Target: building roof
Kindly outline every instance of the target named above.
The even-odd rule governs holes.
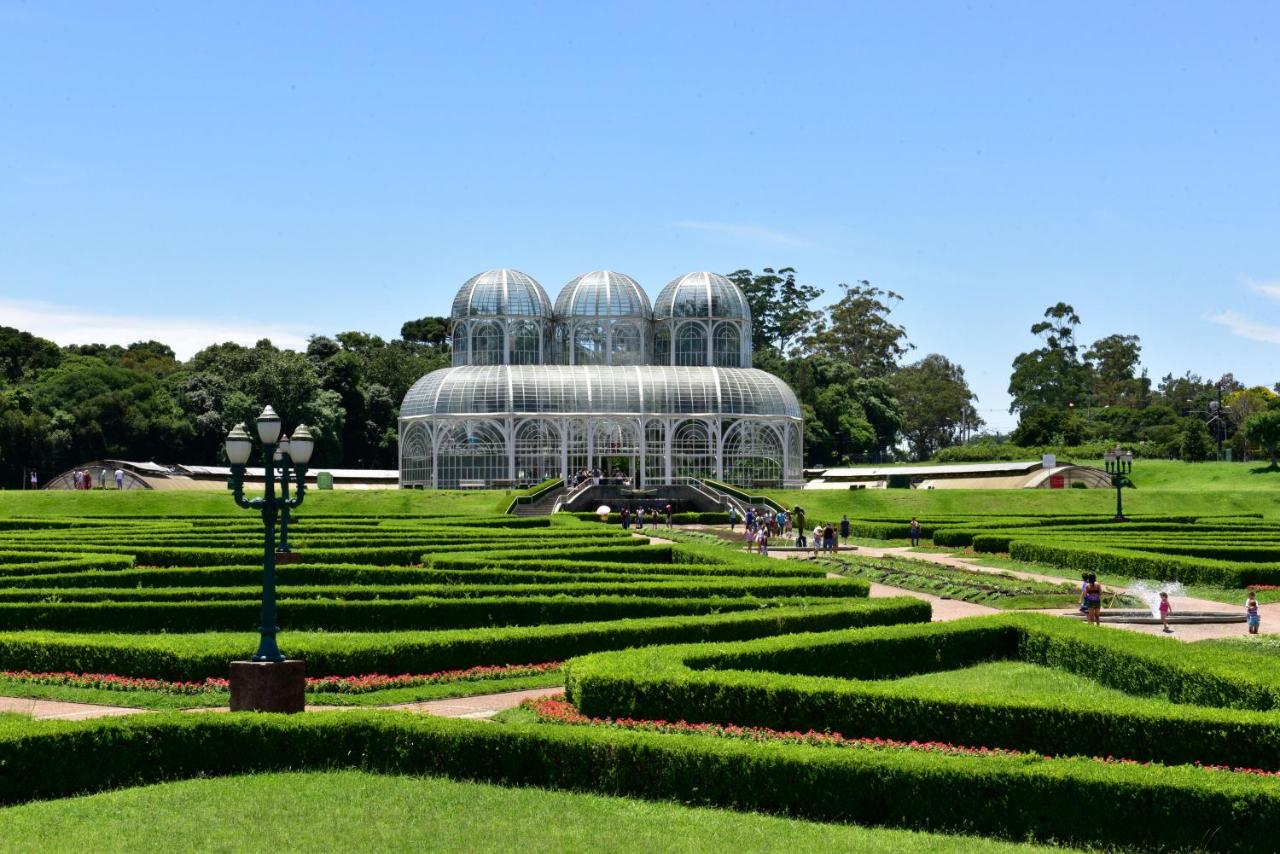
[[[528,413],[707,414],[778,416],[800,419],[799,402],[785,382],[766,372],[754,369],[659,366],[603,366],[499,365],[446,368],[424,376],[406,394],[401,409],[401,418],[442,415],[486,415]]]
[[[517,270],[504,268],[485,271],[466,281],[458,291],[453,301],[451,315],[454,320],[472,317],[502,317],[523,316],[549,318],[552,313],[552,307],[546,292],[538,282],[530,276]]]
[[[890,476],[923,477],[959,477],[967,475],[1009,475],[1025,473],[1033,469],[1042,467],[1042,461],[1036,461],[922,466],[895,466],[832,468],[812,471],[828,481],[840,479],[871,479],[886,478]]]
[[[663,288],[654,303],[654,314],[656,319],[679,318],[718,318],[751,320],[751,310],[744,293],[734,282],[721,275],[708,272],[690,272],[674,279]]]
[[[637,282],[629,276],[611,271],[593,271],[576,277],[566,284],[556,299],[554,313],[558,318],[625,317],[648,319],[653,315],[648,296]]]

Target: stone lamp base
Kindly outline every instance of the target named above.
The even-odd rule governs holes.
[[[287,660],[282,662],[233,661],[230,665],[230,711],[244,711],[295,713],[305,711],[305,664],[303,660]]]

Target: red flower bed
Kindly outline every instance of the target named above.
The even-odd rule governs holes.
[[[1253,585],[1248,585],[1246,590],[1257,592],[1280,590],[1280,585],[1264,584],[1255,584]]]
[[[308,692],[357,694],[386,689],[489,679],[516,678],[553,672],[560,667],[559,661],[538,664],[516,665],[490,665],[418,675],[412,674],[393,675],[375,674],[347,677],[341,676],[307,677]],[[184,695],[196,695],[229,690],[229,681],[224,678],[211,677],[199,682],[187,682],[91,673],[41,673],[26,671],[0,671],[0,679],[31,684],[124,691],[142,690]]]
[[[780,731],[762,727],[743,727],[730,724],[675,722],[625,718],[592,718],[583,714],[569,702],[561,697],[527,699],[522,705],[536,714],[540,721],[571,725],[583,725],[674,734],[696,734],[743,740],[777,742],[859,749],[924,751],[951,755],[1020,757],[1030,761],[1054,761],[1053,756],[1002,748],[974,747],[941,742],[902,741],[879,738],[849,738],[835,732],[818,732]],[[1280,777],[1280,771],[1217,765],[1203,765],[1197,761],[1195,767],[1207,770],[1224,771],[1268,777]],[[1102,763],[1153,766],[1157,763],[1108,756],[1083,758]]]

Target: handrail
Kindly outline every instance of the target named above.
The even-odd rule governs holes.
[[[506,510],[506,514],[512,514],[518,505],[535,503],[548,494],[563,487],[563,481],[560,477],[546,481],[531,492],[516,496]]]
[[[560,512],[562,507],[570,503],[594,485],[590,479],[588,479],[570,489],[558,498],[553,507],[552,513],[556,513]]]
[[[739,489],[728,484],[712,480],[706,480],[705,482],[713,488],[742,501],[755,505],[762,504],[780,512],[786,512],[786,508],[773,499],[766,496],[752,496]]]

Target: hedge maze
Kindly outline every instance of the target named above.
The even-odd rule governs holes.
[[[1228,588],[1280,584],[1280,524],[1257,516],[1133,516],[1121,524],[1102,516],[1057,516],[955,517],[927,520],[921,532],[937,546],[973,549],[976,553],[1007,553],[1012,559],[1075,571]],[[903,539],[909,536],[908,524],[901,520],[861,520],[853,524],[853,535],[883,539]]]
[[[823,629],[892,619],[912,602],[870,603],[862,581],[829,578],[818,568],[729,554],[701,546],[652,545],[616,528],[567,519],[468,516],[428,518],[305,517],[294,522],[289,538],[300,562],[278,566],[278,597],[284,650],[307,660],[310,676],[433,672],[472,666],[556,662],[584,652],[653,643],[752,637],[781,631]],[[0,530],[0,670],[88,672],[177,680],[226,676],[227,662],[252,652],[260,598],[261,529],[254,519],[129,517],[117,519],[9,519]]]
[[[564,684],[567,697],[533,700],[497,725],[379,710],[293,716],[158,714],[71,724],[0,722],[0,801],[11,802],[204,775],[343,768],[598,792],[836,821],[966,833],[1110,849],[1251,850],[1280,833],[1280,660],[1251,645],[1178,642],[1040,615],[1011,613],[932,624],[929,604],[912,598],[869,599],[866,580],[826,577],[830,562],[763,558],[707,543],[650,544],[617,527],[573,518],[307,516],[290,533],[301,561],[279,567],[281,645],[318,679],[311,700],[351,690],[367,705],[463,684],[489,689]],[[260,577],[253,524],[237,518],[6,519],[0,537],[0,694],[17,684],[19,668],[72,684],[118,684],[128,705],[171,691],[186,705],[207,704],[229,661],[253,650]],[[1267,575],[1276,529],[1259,519],[1141,519],[1119,526],[1097,517],[929,520],[926,534],[939,544],[1068,560],[1055,554],[1091,555],[1093,571],[1121,574],[1152,562],[1180,580],[1242,584]],[[854,536],[905,536],[899,521],[861,520]],[[1009,583],[990,595],[1059,595]]]

